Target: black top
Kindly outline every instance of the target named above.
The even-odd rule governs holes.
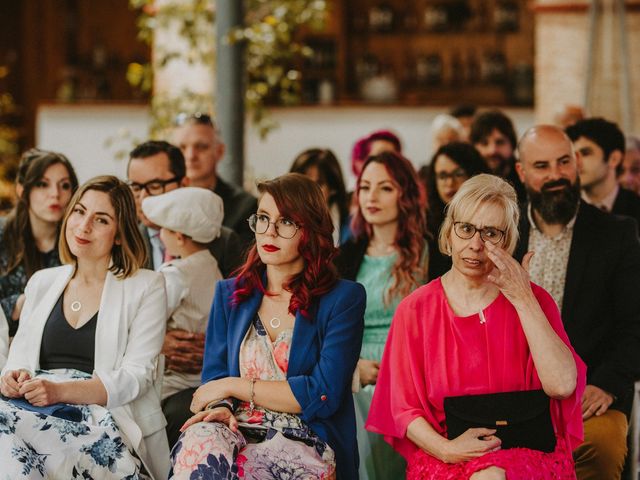
[[[18,298],[23,292],[28,280],[23,264],[20,264],[8,274],[4,275],[0,275],[0,306],[4,312],[8,324],[10,337],[14,336],[18,327],[18,322],[11,319]],[[60,265],[60,261],[57,247],[48,252],[41,252],[41,262],[42,268],[48,268]],[[0,271],[5,270],[9,262],[8,254],[2,246],[2,239],[4,235],[6,219],[0,217]]]
[[[247,220],[251,214],[257,213],[257,199],[247,192],[240,188],[224,181],[219,176],[213,191],[222,198],[223,202],[224,214],[223,225],[235,231],[240,236],[242,250],[251,244],[255,239],[254,233],[250,229]]]
[[[624,215],[635,219],[640,227],[640,197],[632,191],[620,187],[614,203],[612,209],[611,213],[618,215]]]
[[[43,331],[40,353],[40,368],[46,370],[59,368],[74,369],[91,374],[94,369],[95,345],[95,332],[97,323],[98,311],[86,324],[75,330],[65,318],[62,306],[64,295],[61,295],[48,318]]]

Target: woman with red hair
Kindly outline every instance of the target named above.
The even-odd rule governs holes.
[[[332,262],[335,252],[332,236],[333,225],[319,186],[302,174],[288,174],[258,185],[260,197],[257,213],[248,219],[256,241],[237,277],[218,283],[206,336],[202,386],[195,392],[191,409],[195,415],[183,425],[183,433],[172,452],[173,478],[204,478],[283,479],[287,478],[352,479],[357,477],[358,462],[354,410],[350,387],[362,340],[365,293],[360,284],[339,279]]]
[[[359,479],[404,479],[404,461],[383,440],[381,435],[370,434],[364,430],[364,421],[367,417],[377,379],[379,365],[393,315],[399,302],[416,288],[426,282],[428,275],[428,249],[426,239],[426,224],[417,175],[410,161],[396,153],[385,152],[368,158],[357,181],[356,190],[359,207],[352,221],[354,239],[343,245],[337,261],[338,269],[344,278],[355,280],[363,285],[367,293],[364,338],[356,377],[362,389],[354,395],[358,425],[358,444],[361,466]]]

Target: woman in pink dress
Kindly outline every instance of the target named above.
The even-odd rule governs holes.
[[[408,460],[407,475],[408,480],[427,479],[485,480],[490,479],[575,479],[571,451],[583,440],[580,400],[585,383],[585,367],[570,345],[562,324],[557,306],[547,292],[529,281],[527,269],[532,253],[526,255],[521,266],[511,256],[517,241],[519,212],[515,191],[506,181],[491,175],[481,174],[465,182],[449,204],[439,239],[440,250],[452,257],[453,269],[407,297],[398,307],[390,331],[367,424],[367,429],[384,435],[386,440]],[[556,438],[556,449],[549,453],[525,448],[501,448],[501,440],[494,429],[470,428],[456,438],[448,439],[444,406],[445,397],[531,390],[542,389],[550,399],[550,415]]]

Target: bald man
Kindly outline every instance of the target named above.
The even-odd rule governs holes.
[[[587,386],[581,400],[586,440],[574,453],[578,479],[619,479],[624,465],[628,419],[632,404],[634,383],[640,376],[640,244],[634,219],[612,216],[581,200],[578,172],[580,161],[569,138],[561,129],[551,126],[536,126],[527,131],[518,144],[519,158],[516,169],[527,191],[528,202],[521,218],[520,239],[514,256],[520,260],[527,251],[535,252],[530,264],[531,280],[548,290],[558,303],[565,328],[573,346],[587,365]]]

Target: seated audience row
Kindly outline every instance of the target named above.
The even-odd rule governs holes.
[[[452,142],[437,149],[427,173],[426,194],[410,162],[397,153],[372,152],[373,144],[400,150],[390,131],[365,137],[348,230],[344,185],[336,157],[328,150],[307,150],[295,160],[292,173],[258,185],[260,200],[247,211],[249,197],[240,194],[235,209],[212,191],[224,184],[214,171],[224,149],[208,116],[186,116],[175,128],[182,150],[166,142],[148,141],[132,151],[125,184],[114,177],[95,177],[79,189],[70,163],[60,154],[32,150],[22,160],[17,185],[19,203],[2,225],[0,362],[6,361],[1,380],[0,417],[9,475],[22,469],[65,478],[76,475],[106,478],[166,477],[172,459],[171,478],[223,477],[234,472],[244,478],[400,478],[421,479],[456,478],[576,478],[621,478],[634,381],[640,377],[640,300],[633,290],[640,279],[640,246],[636,221],[607,212],[639,218],[640,199],[617,184],[623,181],[624,136],[616,125],[603,119],[585,119],[566,130],[541,125],[528,130],[517,145],[511,121],[499,111],[476,115],[470,134],[473,145]],[[523,414],[514,406],[530,404],[536,429],[505,429],[494,421]],[[245,223],[232,222],[245,241],[224,225],[226,214],[237,216],[244,209]],[[497,418],[489,419],[490,409],[502,406]],[[60,445],[55,454],[43,453],[49,445]],[[9,336],[15,336],[6,356]]]

